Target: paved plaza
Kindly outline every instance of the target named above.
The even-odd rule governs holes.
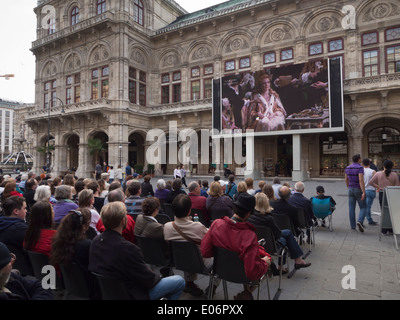
[[[313,180],[305,182],[306,188],[304,195],[308,197],[314,196],[316,186],[321,185],[325,187],[326,195],[331,195],[337,203],[333,218],[333,233],[326,228],[318,227],[315,231],[315,244],[306,261],[313,263],[308,269],[298,270],[290,280],[284,275],[278,300],[400,300],[400,252],[396,250],[393,236],[383,236],[379,242],[380,226],[369,226],[366,222],[365,233],[351,230],[348,217],[347,189],[344,180],[323,179],[325,180]],[[352,290],[343,289],[342,280],[349,273],[342,273],[343,267],[348,266],[354,266],[356,273],[356,289]],[[228,283],[229,300],[244,288],[240,285]],[[278,277],[274,277],[270,282],[270,292],[273,297],[278,287]],[[204,290],[208,285],[208,278],[199,274],[198,284]],[[219,300],[225,299],[221,283],[216,292],[214,299]],[[194,297],[184,293],[180,299],[185,300],[204,299]],[[261,294],[261,299],[268,299],[265,282]],[[308,250],[309,245],[305,243],[302,247],[305,254]],[[373,207],[373,211],[377,211],[378,197]],[[379,216],[373,215],[374,220],[379,222]],[[285,180],[293,187],[295,182]],[[290,260],[290,268],[294,266],[293,260]],[[156,185],[157,177],[151,180]],[[272,177],[264,180],[271,183]],[[174,272],[181,275],[180,271]],[[254,185],[258,186],[258,180]],[[211,177],[206,178],[211,181]],[[188,179],[188,183],[193,179]]]

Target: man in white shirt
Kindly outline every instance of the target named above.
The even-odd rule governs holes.
[[[376,191],[375,187],[371,186],[369,182],[376,173],[377,172],[370,168],[370,159],[364,159],[363,161],[364,173],[364,180],[366,193],[367,211],[366,217],[368,221],[369,225],[377,225],[377,221],[376,223],[372,218],[371,214],[371,210],[374,200],[376,196]]]

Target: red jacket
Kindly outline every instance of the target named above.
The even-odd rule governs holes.
[[[239,254],[240,259],[244,261],[244,266],[247,278],[254,281],[260,279],[267,271],[268,267],[265,261],[260,258],[258,240],[256,235],[254,226],[246,222],[233,222],[229,217],[225,217],[222,219],[215,220],[201,242],[201,253],[204,258],[211,258],[214,254],[213,247],[221,247],[235,252]]]
[[[206,222],[209,223],[210,221],[210,216],[209,212],[206,207],[206,197],[198,195],[194,193],[190,193],[188,194],[191,200],[192,204],[192,208],[195,209],[201,210],[202,212]]]
[[[125,229],[123,230],[122,234],[125,239],[130,242],[135,244],[136,242],[134,233],[135,223],[134,219],[129,215],[127,215],[127,225]],[[101,219],[100,218],[96,226],[97,230],[101,233],[103,233],[106,229],[103,224]]]

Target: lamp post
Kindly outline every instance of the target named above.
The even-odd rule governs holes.
[[[120,143],[119,148],[119,164],[121,168],[122,166],[122,146]]]
[[[15,75],[13,74],[6,74],[4,75],[0,75],[0,77],[6,78],[4,79],[6,80],[10,80],[10,78],[14,78]]]

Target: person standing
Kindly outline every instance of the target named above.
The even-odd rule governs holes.
[[[372,178],[376,173],[376,171],[371,168],[371,163],[369,158],[363,160],[364,174],[364,180],[366,195],[367,210],[366,217],[368,221],[369,225],[377,225],[377,221],[376,223],[372,218],[371,214],[371,210],[374,200],[376,196],[376,190],[374,186],[370,185],[370,183],[369,183]]]
[[[102,168],[99,162],[97,162],[95,168],[95,179],[98,180],[99,180],[102,172]]]
[[[181,173],[182,184],[185,185],[186,188],[188,188],[187,184],[186,183],[186,171],[184,167],[184,165],[181,165],[180,169]]]
[[[365,188],[364,179],[364,169],[361,165],[361,158],[360,154],[352,156],[353,164],[347,167],[345,171],[345,180],[348,190],[349,216],[351,229],[355,231],[357,226],[360,232],[364,232],[363,222],[366,216],[367,208]],[[356,224],[356,203],[358,203],[360,209],[359,218]]]

